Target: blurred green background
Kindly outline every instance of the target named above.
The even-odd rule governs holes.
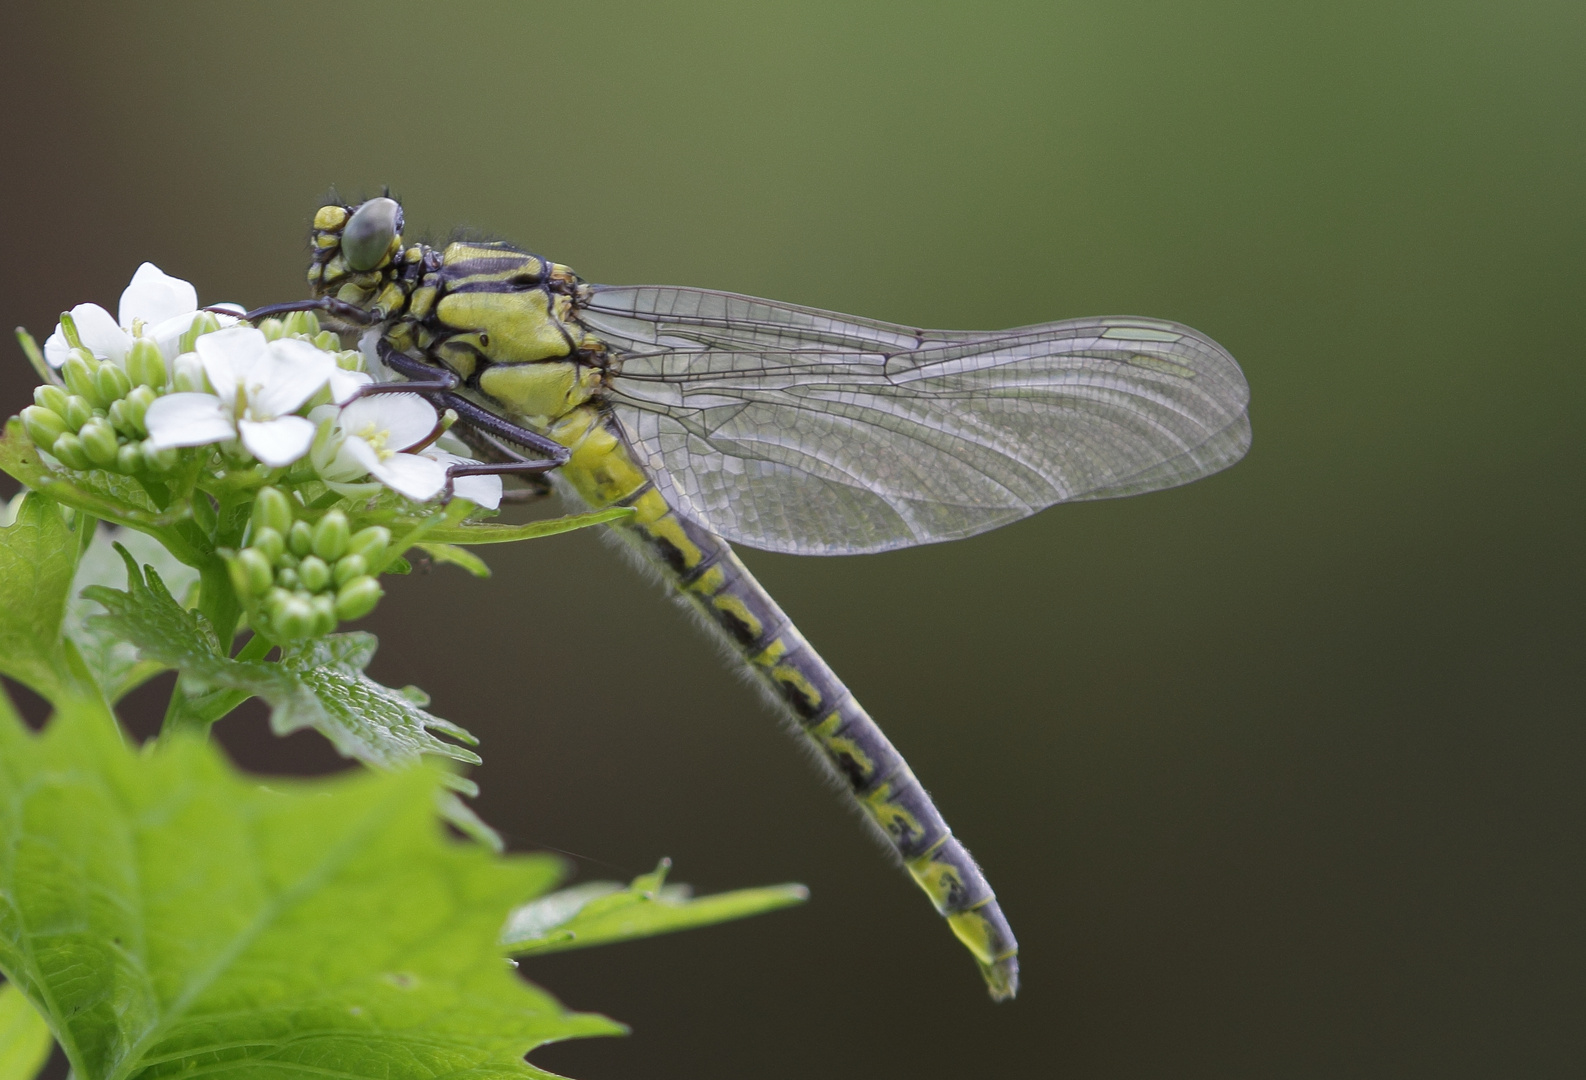
[[[880,556],[828,560],[747,554],[749,563],[890,732],[988,870],[1024,946],[1025,994],[1000,1008],[988,1002],[968,958],[704,637],[590,532],[493,553],[489,583],[447,569],[397,582],[370,625],[384,641],[374,674],[431,690],[437,711],[483,736],[480,810],[520,847],[568,850],[581,877],[626,877],[672,855],[677,877],[709,890],[792,879],[812,886],[807,907],[741,924],[525,965],[566,1001],[629,1021],[632,1038],[552,1047],[534,1060],[575,1077],[1576,1076],[1586,1054],[1583,571],[1586,8],[1577,3],[1046,2],[1019,4],[50,4],[4,10],[3,323],[48,333],[60,309],[90,298],[111,307],[140,260],[197,282],[202,300],[259,304],[301,296],[308,219],[331,183],[352,196],[392,184],[417,232],[475,226],[570,264],[591,281],[700,284],[923,325],[981,329],[1110,312],[1176,318],[1212,334],[1241,359],[1253,387],[1254,450],[1233,470],[1182,490],[1060,509],[982,538]],[[324,770],[336,759],[309,735],[274,744],[254,711],[223,733],[237,758],[258,769]],[[30,373],[17,352],[0,373],[0,414],[26,405]]]

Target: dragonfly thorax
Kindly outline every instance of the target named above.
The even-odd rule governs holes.
[[[451,371],[470,389],[516,415],[551,422],[591,400],[601,390],[607,366],[605,345],[583,328],[574,313],[589,289],[570,268],[501,242],[457,241],[440,251],[423,244],[406,245],[401,234],[402,216],[396,201],[382,197],[355,206],[327,205],[315,215],[314,258],[307,277],[314,297],[330,297],[370,312],[383,327],[386,342],[404,354]]]
[[[590,400],[603,386],[606,353],[601,343],[583,328],[574,315],[583,283],[567,268],[500,242],[456,242],[449,245],[413,289],[397,337],[408,337],[402,344],[454,372],[469,386],[521,416],[554,420]]]

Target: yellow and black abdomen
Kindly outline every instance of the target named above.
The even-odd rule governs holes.
[[[1011,998],[1017,990],[1017,945],[1007,921],[977,864],[951,831],[906,762],[844,684],[807,641],[723,539],[674,513],[631,455],[612,421],[590,405],[564,416],[550,432],[573,452],[560,474],[592,506],[633,505],[636,515],[612,527],[664,574],[672,585],[741,655],[758,680],[816,747],[903,861],[906,868],[977,959],[994,998]]]

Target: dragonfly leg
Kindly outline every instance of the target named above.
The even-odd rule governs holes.
[[[407,380],[391,382],[365,384],[352,393],[342,404],[346,404],[358,398],[387,393],[413,393],[423,396],[448,391],[456,385],[455,381],[436,380]]]
[[[382,320],[378,314],[345,301],[330,297],[322,297],[269,305],[248,312],[242,316],[246,321],[252,322],[274,315],[306,310],[324,311],[338,318],[363,325],[371,325]],[[229,315],[234,312],[222,312]]]
[[[560,466],[564,462],[552,460],[536,460],[521,459],[514,461],[455,464],[446,469],[446,481],[442,496],[444,500],[450,500],[454,495],[454,480],[459,477],[483,475],[508,475],[525,476],[538,479],[548,472]],[[542,490],[537,484],[530,498],[536,498],[549,493],[550,488],[547,483]],[[513,501],[529,501],[527,498]]]
[[[449,370],[416,360],[401,352],[384,339],[377,343],[377,350],[383,363],[389,368],[415,384],[438,383],[437,390],[453,390],[462,383],[457,375]]]
[[[525,486],[503,490],[502,504],[525,505],[549,497],[555,490],[546,477],[542,475],[523,477]]]
[[[555,440],[505,420],[471,401],[455,393],[435,393],[432,399],[435,404],[454,410],[459,417],[459,421],[496,438],[545,456],[553,468],[566,463],[570,456],[570,451]]]
[[[468,445],[476,459],[485,462],[511,462],[524,460],[519,454],[495,438],[465,424],[459,424],[452,429],[452,434]],[[524,504],[548,497],[555,491],[547,474],[519,474],[518,479],[523,486],[503,490],[502,503]]]
[[[455,374],[409,357],[382,339],[377,346],[382,362],[396,372],[414,380],[406,384],[372,384],[382,388],[379,392],[394,392],[405,386],[410,391],[420,393],[437,406],[454,410],[462,422],[478,430],[552,460],[551,468],[564,464],[570,455],[567,449],[552,439],[506,420],[453,391],[460,384]],[[448,382],[446,386],[430,386],[425,383]],[[366,393],[372,388],[364,387]]]

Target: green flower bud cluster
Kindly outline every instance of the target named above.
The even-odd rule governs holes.
[[[340,337],[333,331],[321,329],[316,314],[311,311],[290,312],[283,318],[268,318],[258,323],[258,328],[269,342],[287,338],[296,338],[307,341],[323,351],[334,354],[338,367],[344,370],[362,370],[362,355],[356,350],[342,350]]]
[[[250,612],[257,628],[274,640],[286,641],[331,633],[339,621],[357,619],[369,613],[384,593],[376,578],[389,553],[390,532],[382,526],[370,526],[352,533],[347,515],[339,509],[327,511],[312,523],[297,515],[301,508],[295,499],[277,487],[264,487],[256,495],[247,545],[227,559],[233,585]]]
[[[21,419],[33,443],[72,469],[105,469],[124,473],[169,471],[178,460],[174,449],[157,450],[148,443],[144,417],[150,405],[166,389],[168,369],[157,343],[142,337],[134,339],[123,366],[111,361],[99,361],[83,346],[72,348],[61,371],[64,387],[47,384],[36,387],[33,404],[21,412]]]

